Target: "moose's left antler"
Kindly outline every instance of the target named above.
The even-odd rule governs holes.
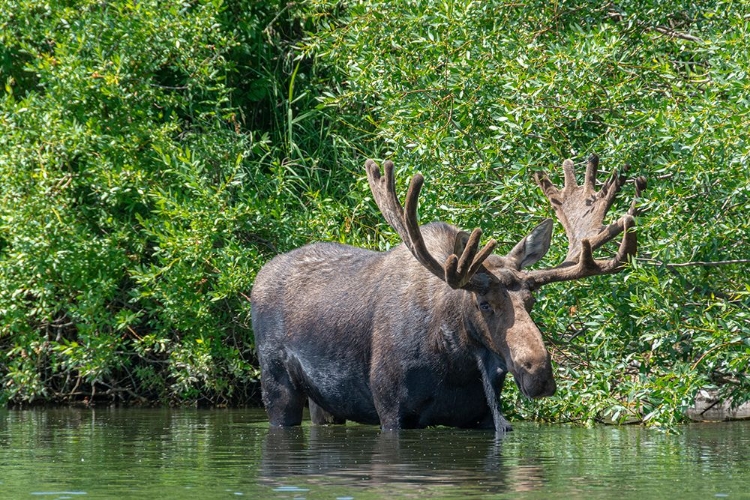
[[[626,260],[636,254],[637,242],[634,226],[634,217],[637,213],[636,202],[646,187],[646,177],[635,178],[636,195],[627,213],[615,222],[607,226],[603,225],[604,217],[613,203],[617,193],[626,181],[624,174],[625,167],[622,174],[613,173],[597,193],[595,186],[599,160],[594,154],[588,160],[584,184],[579,186],[575,178],[574,163],[568,159],[563,164],[565,183],[561,190],[554,186],[545,173],[539,172],[534,174],[535,179],[552,205],[558,219],[563,226],[569,241],[568,253],[563,263],[553,268],[531,271],[526,274],[536,287],[552,282],[572,280],[588,276],[618,272]],[[620,233],[624,234],[616,255],[610,259],[598,260],[593,258],[593,251],[611,240]]]

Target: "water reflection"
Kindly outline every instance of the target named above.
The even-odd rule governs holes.
[[[0,411],[0,498],[144,498],[223,498],[232,497],[292,499],[311,498],[352,498],[360,500],[375,498],[618,498],[747,498],[750,491],[750,423],[691,425],[672,435],[640,427],[606,427],[544,426],[527,423],[514,423],[515,431],[498,440],[492,432],[435,429],[383,432],[372,426],[310,427],[271,430],[263,410],[210,411],[190,410],[82,410]]]
[[[374,428],[356,426],[334,427],[287,428],[270,428],[263,442],[260,474],[269,484],[282,486],[300,480],[300,476],[318,476],[329,481],[357,485],[361,487],[388,486],[393,488],[414,486],[425,487],[439,486],[459,489],[469,485],[473,490],[481,483],[483,493],[497,493],[511,491],[528,491],[543,484],[543,469],[536,466],[503,464],[503,438],[489,432],[442,429],[412,430],[396,432],[382,432]]]

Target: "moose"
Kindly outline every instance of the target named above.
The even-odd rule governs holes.
[[[262,398],[272,427],[299,426],[306,401],[313,424],[339,424],[349,420],[392,430],[440,425],[464,428],[484,428],[504,432],[512,428],[499,409],[499,398],[507,372],[512,374],[521,392],[529,399],[550,396],[557,390],[550,358],[540,331],[530,317],[534,291],[546,284],[620,271],[637,249],[634,221],[636,201],[647,184],[642,176],[635,180],[635,196],[629,210],[611,225],[603,225],[604,218],[627,178],[616,171],[596,190],[598,159],[594,154],[588,159],[583,186],[577,183],[573,161],[563,162],[564,188],[558,189],[542,171],[533,176],[550,202],[569,239],[568,251],[563,263],[551,268],[523,270],[539,261],[550,248],[553,220],[546,219],[503,256],[492,254],[497,244],[493,239],[480,248],[481,229],[468,233],[441,221],[419,226],[416,206],[425,179],[418,173],[411,179],[403,207],[396,194],[393,162],[383,162],[383,174],[374,160],[366,161],[367,180],[379,210],[403,242],[383,253],[331,242],[314,243],[274,257],[258,273],[251,295],[251,314],[261,372]],[[593,251],[623,233],[616,255],[607,259],[594,259]]]

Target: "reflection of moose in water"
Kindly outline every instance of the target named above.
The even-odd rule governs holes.
[[[395,192],[394,164],[384,163],[384,176],[373,161],[365,165],[372,194],[385,219],[404,242],[386,253],[330,243],[315,243],[276,257],[260,270],[252,291],[252,321],[258,349],[264,403],[272,426],[299,426],[308,399],[313,423],[340,423],[346,420],[379,425],[384,429],[420,428],[437,425],[504,430],[511,428],[498,408],[498,400],[507,371],[512,374],[522,393],[531,398],[550,396],[556,387],[549,354],[530,315],[534,291],[546,284],[619,271],[636,250],[636,237],[633,231],[635,204],[619,220],[605,227],[603,220],[626,178],[614,174],[596,191],[597,157],[590,157],[583,186],[577,184],[572,160],[563,163],[565,185],[558,190],[544,174],[535,177],[565,230],[570,245],[564,262],[553,268],[525,271],[548,253],[553,223],[546,219],[504,256],[494,255],[495,240],[480,249],[481,230],[477,229],[470,234],[442,222],[419,227],[416,207],[423,180],[420,174],[412,179],[403,208]],[[596,260],[592,252],[620,234],[624,233],[616,254],[609,260]],[[646,181],[636,180],[636,198]]]
[[[270,427],[263,443],[260,474],[268,483],[279,486],[307,484],[321,482],[337,485],[402,489],[414,487],[459,487],[466,485],[475,488],[480,481],[488,493],[528,490],[542,485],[541,467],[531,464],[522,466],[502,464],[502,439],[490,434],[448,429],[436,429],[429,432],[422,431],[380,432],[375,429],[359,426],[312,426],[308,430],[300,427],[284,428]]]

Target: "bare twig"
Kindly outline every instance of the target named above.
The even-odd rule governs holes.
[[[702,39],[693,35],[676,31],[670,28],[662,26],[657,26],[655,27],[651,27],[650,29],[673,38],[677,38],[685,40],[694,42],[703,43]]]
[[[502,177],[491,165],[487,160],[484,154],[478,147],[472,136],[462,129],[460,125],[451,117],[449,117],[449,121],[457,131],[466,137],[475,153],[480,160],[496,177],[498,181],[502,182]]]
[[[489,165],[484,155],[478,147],[472,136],[466,133],[460,125],[451,117],[449,117],[449,121],[457,131],[466,137],[475,153],[479,157],[483,164]]]
[[[705,43],[702,39],[696,36],[687,33],[679,32],[671,28],[664,26],[651,26],[644,22],[636,20],[636,23],[639,27],[645,30],[650,30],[673,38],[677,38],[698,43]],[[623,14],[617,11],[614,7],[614,5],[610,5],[610,9],[607,13],[608,17],[616,22],[619,22],[623,20]]]
[[[707,355],[715,350],[719,349],[733,345],[739,344],[743,341],[738,340],[736,341],[732,341],[723,343],[715,346],[708,350],[704,352],[692,366],[691,369],[694,370]]]
[[[277,14],[266,26],[262,32],[267,36],[269,44],[273,46],[272,35],[273,26],[280,17],[288,10],[290,6],[295,4],[293,2],[289,2],[284,8],[280,10]]]
[[[750,259],[741,259],[717,261],[694,261],[678,263],[665,263],[656,259],[646,258],[637,258],[636,260],[650,265],[663,266],[669,268],[689,267],[693,266],[708,267],[715,267],[729,265],[750,264]]]

